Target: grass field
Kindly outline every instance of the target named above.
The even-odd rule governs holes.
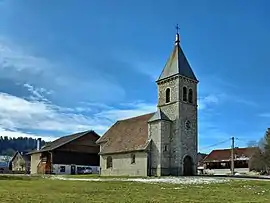
[[[35,177],[12,177],[0,176],[0,203],[8,203],[6,202],[16,203],[72,203],[113,202],[117,203],[120,202],[186,202],[190,203],[195,202],[210,203],[218,203],[222,202],[226,203],[231,202],[237,203],[250,202],[264,202],[269,203],[270,199],[270,182],[266,181],[231,181],[227,183],[223,183],[204,185],[185,185],[167,184],[161,183],[155,184],[132,182],[92,182],[80,181],[54,180]]]

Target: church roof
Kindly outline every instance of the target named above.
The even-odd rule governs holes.
[[[151,122],[159,120],[166,120],[170,121],[170,119],[158,108],[156,112],[154,114],[149,120],[148,122]]]
[[[188,62],[187,58],[186,58],[184,53],[180,45],[179,36],[178,32],[176,35],[176,39],[174,48],[159,78],[158,77],[158,81],[169,77],[175,75],[179,75],[177,74],[184,76],[193,80],[198,81]]]
[[[123,120],[119,120],[95,143],[99,144],[104,143],[104,148],[103,146],[99,154],[110,154],[126,152],[135,151],[145,150],[147,147],[149,142],[148,139],[148,120],[155,114],[153,113],[143,115]]]

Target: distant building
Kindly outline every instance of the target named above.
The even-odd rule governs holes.
[[[88,173],[99,173],[99,158],[98,154],[99,150],[99,146],[95,142],[99,139],[99,135],[93,131],[86,131],[62,137],[41,147],[40,143],[40,139],[38,139],[37,144],[37,149],[29,153],[31,157],[31,166],[30,168],[31,174],[75,174],[87,172]]]
[[[231,173],[231,149],[217,149],[219,150],[214,150],[202,160],[201,165],[203,165],[204,171],[204,172],[209,173],[216,175],[223,175]],[[234,167],[235,173],[246,173],[250,171],[249,168],[249,161],[252,156],[254,153],[256,148],[255,147],[251,147],[249,148],[235,148],[234,151]]]
[[[30,156],[29,154],[28,156],[26,152],[20,152],[18,150],[12,158],[11,161],[11,169],[13,173],[30,173]]]
[[[203,162],[204,158],[208,155],[204,153],[198,153],[197,158],[198,156],[198,163],[197,168],[198,174],[203,174],[204,169]]]

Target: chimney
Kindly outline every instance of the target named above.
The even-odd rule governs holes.
[[[41,148],[41,138],[38,138],[37,141],[37,150],[40,150]]]

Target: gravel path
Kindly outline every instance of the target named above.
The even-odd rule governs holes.
[[[231,180],[227,178],[218,178],[198,177],[178,177],[158,178],[68,178],[59,176],[55,176],[53,177],[49,177],[52,179],[76,181],[93,181],[97,182],[102,181],[102,182],[111,181],[121,181],[128,182],[132,181],[133,182],[152,183],[160,183],[179,184],[208,184],[219,183],[228,182]]]

